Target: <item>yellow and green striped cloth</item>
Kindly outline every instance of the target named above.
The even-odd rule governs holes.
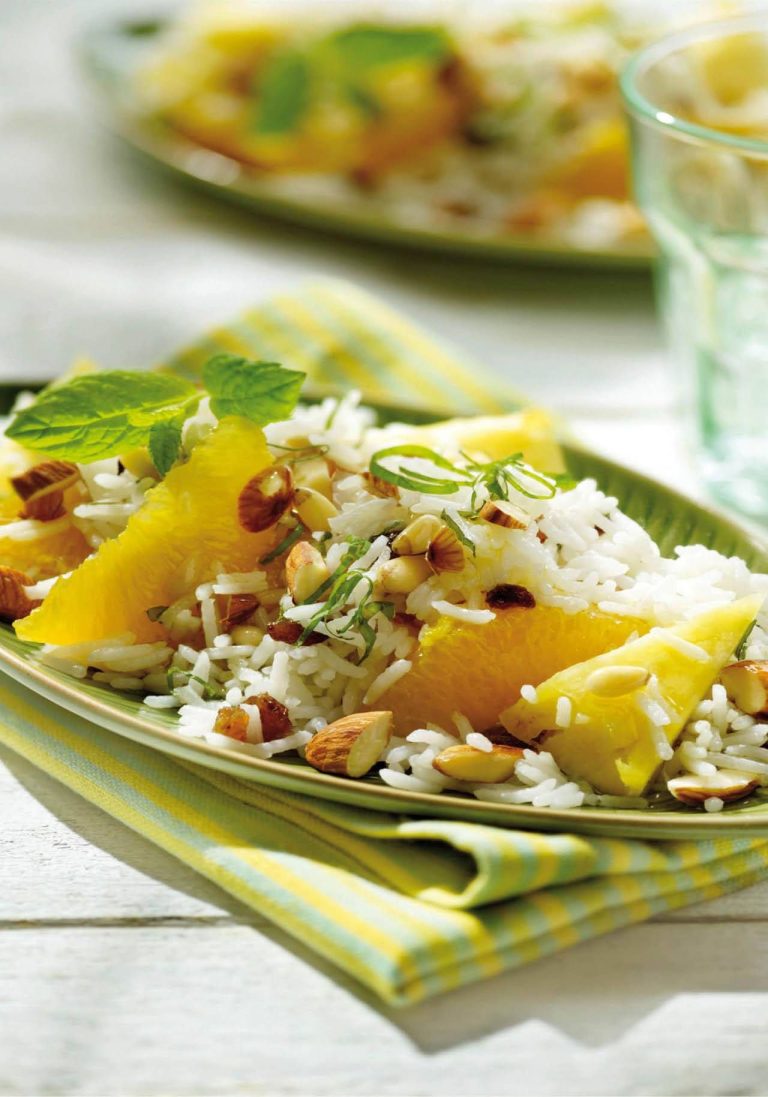
[[[749,885],[768,874],[768,842],[748,839],[662,842],[585,838],[570,834],[538,834],[454,821],[391,816],[266,788],[179,761],[114,734],[49,704],[3,676],[0,680],[0,740],[323,955],[389,1003],[400,1006],[512,968],[594,936],[665,911]],[[319,385],[358,385],[375,398],[438,408],[447,413],[498,410],[518,399],[427,338],[381,304],[349,285],[323,283],[259,308],[179,355],[171,366],[193,374],[210,354],[223,350],[281,360],[305,369]]]

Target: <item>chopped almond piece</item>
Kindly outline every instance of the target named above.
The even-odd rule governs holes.
[[[494,745],[490,751],[484,751],[463,743],[446,748],[437,755],[432,763],[434,768],[445,776],[462,781],[484,783],[501,783],[514,776],[516,764],[523,755],[523,750],[517,747],[502,745]]]
[[[380,758],[391,736],[393,723],[392,713],[388,711],[373,711],[374,712],[357,713],[341,718],[316,734],[307,746],[305,756],[310,765],[321,772],[356,778],[367,774]]]

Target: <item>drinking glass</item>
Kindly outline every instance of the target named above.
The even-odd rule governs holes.
[[[699,25],[656,42],[633,57],[622,75],[622,91],[630,123],[635,193],[658,247],[657,291],[691,437],[702,476],[717,499],[757,518],[768,519],[768,9],[759,14]]]

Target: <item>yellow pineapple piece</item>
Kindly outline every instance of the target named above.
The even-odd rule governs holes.
[[[462,450],[471,454],[485,454],[490,460],[497,460],[521,451],[526,462],[536,468],[546,472],[562,472],[565,467],[560,447],[556,439],[554,422],[550,414],[536,407],[505,415],[456,418],[412,429],[412,442],[422,444],[439,450],[454,451]]]
[[[194,449],[188,462],[172,469],[163,481],[149,491],[143,506],[131,516],[124,531],[116,538],[106,542],[70,576],[58,582],[40,607],[17,624],[17,634],[24,640],[62,645],[89,642],[130,632],[141,642],[162,639],[166,635],[163,626],[148,619],[146,612],[151,607],[169,604],[218,572],[253,570],[274,536],[272,529],[256,534],[244,530],[238,521],[238,498],[247,481],[272,462],[262,430],[248,420],[228,416]]]
[[[668,744],[674,744],[688,718],[732,654],[760,608],[763,597],[752,596],[707,611],[682,624],[666,629],[656,629],[618,648],[562,670],[536,687],[537,698],[533,703],[522,698],[501,713],[500,721],[515,737],[527,742],[538,740],[568,776],[585,779],[600,792],[621,795],[642,795],[661,763],[659,736]],[[666,714],[669,723],[658,727],[650,715]]]

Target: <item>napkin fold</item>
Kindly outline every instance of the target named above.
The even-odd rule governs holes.
[[[536,833],[441,819],[414,819],[379,813],[252,784],[166,755],[90,723],[0,676],[0,741],[206,877],[347,972],[391,1005],[404,1005],[517,966],[620,926],[752,884],[768,875],[768,841],[751,839],[651,842]],[[522,403],[520,395],[423,335],[386,306],[345,283],[323,282],[265,304],[178,354],[167,366],[194,377],[210,355],[223,351],[280,360],[306,370],[315,386],[360,387],[367,398],[450,414],[491,413]]]

